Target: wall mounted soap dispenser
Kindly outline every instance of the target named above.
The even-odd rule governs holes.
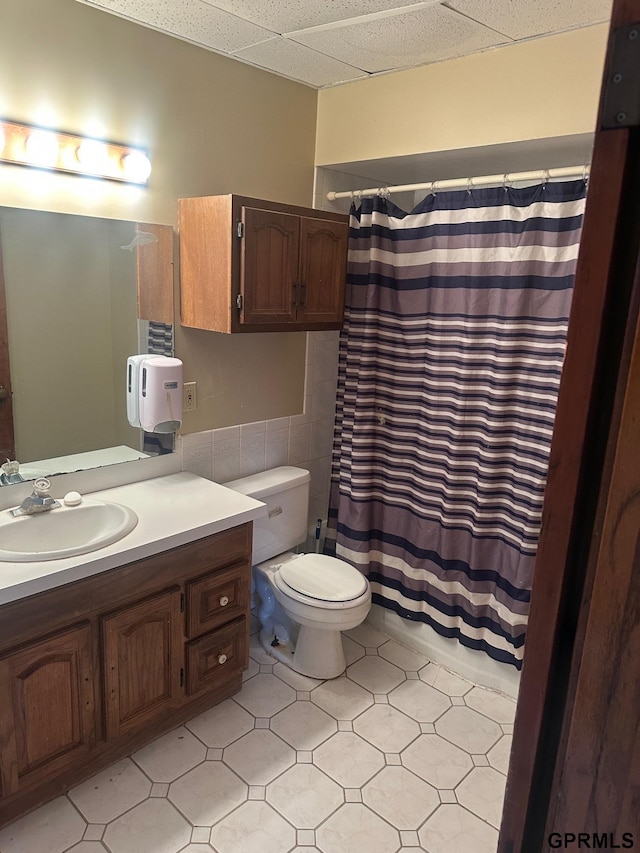
[[[182,425],[182,405],[183,365],[180,359],[162,355],[145,354],[129,357],[127,361],[127,413],[130,424],[150,433],[173,433]]]

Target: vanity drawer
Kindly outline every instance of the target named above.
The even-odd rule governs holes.
[[[228,625],[187,644],[187,694],[192,695],[201,691],[218,687],[225,679],[225,675],[244,671],[248,661],[248,639],[247,620],[243,617]]]
[[[242,561],[226,569],[205,576],[187,583],[187,636],[191,638],[197,637],[234,619],[247,614],[249,608],[250,586],[250,568],[247,562]]]

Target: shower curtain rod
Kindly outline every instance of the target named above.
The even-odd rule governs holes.
[[[332,201],[343,198],[358,198],[366,196],[385,195],[392,193],[419,190],[426,190],[433,192],[445,190],[464,189],[469,190],[483,186],[500,185],[506,186],[512,183],[524,181],[545,181],[557,179],[582,178],[586,181],[591,167],[587,164],[576,166],[572,166],[525,172],[518,172],[431,181],[426,182],[391,186],[385,186],[360,190],[327,193],[327,200]]]

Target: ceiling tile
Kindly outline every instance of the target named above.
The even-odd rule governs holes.
[[[261,67],[316,87],[321,87],[352,80],[366,76],[361,70],[284,38],[278,37],[257,45],[235,52],[233,56]]]
[[[397,8],[420,4],[420,0],[330,0],[330,2],[319,2],[319,0],[204,0],[212,5],[281,34],[343,20]],[[424,5],[428,5],[439,0],[425,0]]]
[[[442,6],[431,6],[420,10],[404,12],[394,16],[324,30],[306,31],[292,34],[291,38],[316,50],[369,72],[377,72],[419,65],[468,54],[492,46],[505,43],[508,39]]]
[[[584,26],[609,20],[611,8],[611,0],[538,0],[534,2],[507,0],[449,0],[447,5],[476,20],[514,39],[521,39],[536,36],[580,26]]]
[[[272,37],[271,32],[216,8],[200,0],[115,0],[91,0],[91,4],[153,28],[216,50],[227,53]]]

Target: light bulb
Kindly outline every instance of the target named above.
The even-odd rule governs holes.
[[[58,156],[58,140],[55,134],[44,130],[35,130],[29,134],[26,143],[26,155],[29,162],[41,166],[53,166],[57,162]]]
[[[148,179],[151,171],[151,163],[145,154],[141,152],[132,152],[122,157],[122,162],[125,179],[132,182],[143,183]]]
[[[2,155],[5,144],[5,134],[4,130],[1,126],[0,129],[0,158]]]
[[[88,171],[99,173],[103,173],[108,161],[108,149],[104,143],[94,140],[86,139],[81,142],[76,151],[76,157],[81,166]]]

